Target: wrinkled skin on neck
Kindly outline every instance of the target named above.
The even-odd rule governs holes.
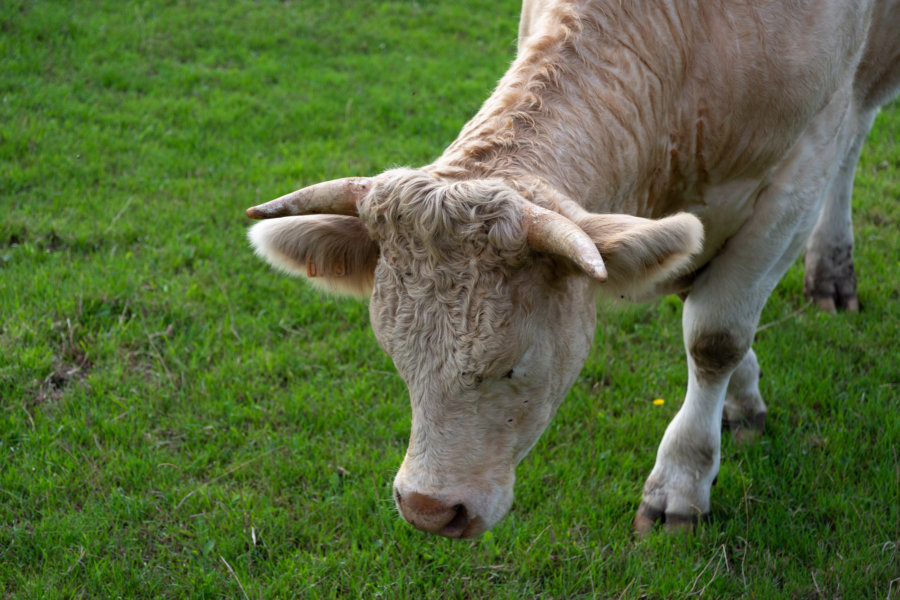
[[[360,215],[381,249],[370,304],[371,324],[380,345],[391,357],[409,389],[412,411],[412,426],[407,454],[395,480],[396,494],[419,493],[448,505],[464,504],[473,520],[465,536],[477,535],[496,524],[512,505],[515,469],[545,429],[581,369],[590,347],[596,320],[591,280],[559,262],[528,252],[512,192],[500,184],[467,182],[427,190],[427,180],[414,184],[382,184]]]

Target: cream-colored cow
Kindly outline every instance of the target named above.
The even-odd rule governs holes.
[[[855,285],[844,277],[852,272],[849,197],[860,145],[880,105],[895,95],[900,84],[900,0],[685,0],[681,1],[551,0],[524,3],[518,56],[489,99],[442,156],[430,165],[315,185],[247,211],[250,217],[267,219],[249,232],[257,252],[277,267],[302,274],[329,290],[369,296],[372,330],[408,385],[413,412],[409,449],[394,482],[395,498],[402,516],[419,529],[447,536],[475,536],[496,524],[511,506],[516,466],[538,439],[583,366],[595,331],[597,293],[639,301],[674,292],[684,296],[683,323],[689,373],[686,399],[664,435],[634,523],[640,532],[663,520],[669,528],[687,525],[710,510],[710,488],[719,470],[721,421],[761,429],[767,409],[758,392],[759,368],[751,344],[763,304],[806,243],[807,291],[824,306],[856,306]]]

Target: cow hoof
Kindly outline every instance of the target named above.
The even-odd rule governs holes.
[[[859,305],[858,298],[854,296],[849,298],[838,298],[837,302],[832,297],[816,298],[812,299],[818,308],[824,312],[829,313],[835,313],[839,310],[844,310],[848,312],[859,312]]]
[[[764,431],[767,414],[766,412],[758,412],[751,417],[733,420],[725,419],[723,421],[724,428],[733,432],[735,441],[740,445],[749,445],[755,443],[762,435]]]
[[[804,259],[804,295],[825,312],[833,313],[842,310],[856,313],[859,309],[857,290],[857,279],[852,256],[853,248],[852,243],[817,245],[815,251],[807,250]]]
[[[636,535],[643,536],[653,530],[657,523],[663,524],[667,533],[692,532],[699,522],[706,520],[707,516],[698,514],[692,515],[687,515],[675,513],[667,513],[663,510],[655,508],[646,503],[642,502],[635,516],[633,523],[633,530]]]
[[[678,533],[682,532],[689,533],[693,532],[698,524],[706,518],[702,515],[690,515],[668,514],[664,518],[665,529],[667,533]]]
[[[812,283],[807,280],[804,290],[805,295],[821,310],[828,313],[835,313],[842,310],[849,312],[859,312],[860,306],[856,290],[856,283],[855,274],[853,277],[839,281],[827,281],[823,283]]]
[[[633,522],[633,531],[640,536],[649,533],[653,528],[657,521],[661,521],[665,514],[663,510],[654,508],[642,501],[639,507]]]
[[[820,310],[829,313],[835,313],[840,309],[845,310],[848,312],[859,312],[859,305],[858,298],[854,296],[849,298],[839,298],[837,303],[832,297],[817,298],[813,298],[813,301]]]
[[[829,297],[814,299],[814,302],[819,309],[824,312],[829,313],[836,313],[836,305],[834,299]]]

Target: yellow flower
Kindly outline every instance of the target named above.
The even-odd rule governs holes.
[[[657,406],[660,406],[664,404],[665,402],[665,400],[661,398],[658,398],[653,400],[653,404]]]

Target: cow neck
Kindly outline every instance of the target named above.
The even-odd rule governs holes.
[[[678,73],[683,71],[684,44],[673,42],[659,58],[637,40],[643,39],[634,22],[603,22],[604,15],[586,14],[587,8],[566,3],[542,21],[542,28],[531,36],[493,94],[430,169],[436,174],[461,178],[499,177],[513,182],[534,177],[592,211],[625,213],[651,217],[667,209],[660,197],[671,183],[671,174],[665,167],[669,148],[659,140],[666,137],[675,107],[670,106],[674,86],[680,85]],[[659,39],[666,32],[656,32]]]

